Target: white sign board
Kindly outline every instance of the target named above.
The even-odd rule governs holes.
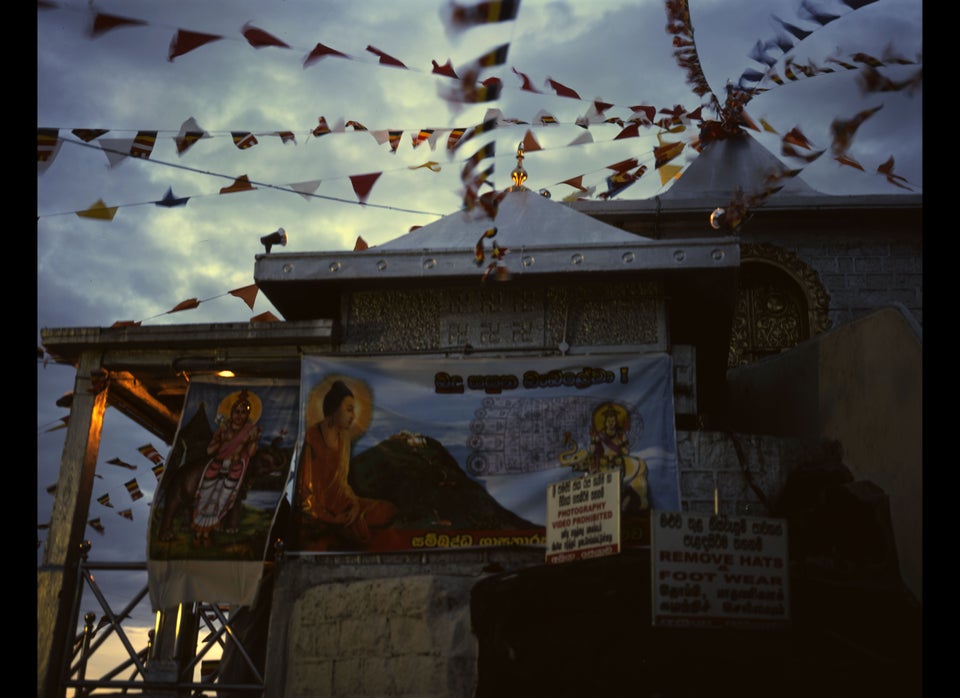
[[[787,539],[787,522],[783,519],[686,513],[653,510],[651,519],[652,618],[654,626],[677,627],[782,627],[789,624],[789,561]]]
[[[616,554],[620,552],[620,516],[621,472],[617,470],[592,474],[551,484],[547,489],[546,563],[557,563]]]

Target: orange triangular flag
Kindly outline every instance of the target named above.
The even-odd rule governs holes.
[[[865,171],[862,165],[848,155],[840,155],[835,157],[835,160],[841,164],[853,167],[862,171]]]
[[[280,320],[269,311],[265,311],[265,312],[255,316],[250,319],[250,322],[277,322]]]
[[[367,243],[362,237],[363,236],[358,236],[355,244],[354,251],[361,251],[365,250],[369,247]]]
[[[220,194],[232,193],[237,192],[254,190],[257,188],[252,186],[247,175],[242,175],[236,179],[232,185],[220,189]]]
[[[810,149],[811,145],[809,141],[796,125],[793,129],[783,136],[782,141],[784,143],[792,144],[806,149]]]
[[[523,150],[526,152],[532,152],[543,149],[537,141],[533,133],[529,130],[525,134],[522,144]]]
[[[176,57],[183,55],[203,45],[223,38],[222,36],[202,33],[179,29],[171,41],[168,58],[168,62],[173,62]]]
[[[98,199],[89,209],[82,211],[77,211],[76,215],[80,217],[105,220],[112,220],[116,214],[118,207],[107,207],[102,199]]]
[[[255,300],[259,290],[257,284],[252,284],[245,287],[232,290],[229,293],[234,296],[239,298],[245,302],[251,310],[253,309]]]
[[[183,301],[167,312],[166,314],[170,314],[176,312],[195,308],[199,306],[200,302],[197,298],[193,298]]]
[[[382,173],[378,172],[369,174],[357,175],[351,175],[350,178],[353,188],[361,204],[365,204],[371,190],[373,186]]]

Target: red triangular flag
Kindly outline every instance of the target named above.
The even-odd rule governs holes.
[[[561,84],[548,77],[547,82],[551,88],[555,90],[558,96],[569,97],[576,99],[581,99],[578,93],[573,90],[572,89]]]
[[[183,55],[205,44],[222,39],[222,36],[202,33],[179,29],[171,41],[168,59],[169,62],[173,62],[176,57]]]
[[[383,172],[381,172],[359,175],[351,175],[350,178],[353,188],[361,204],[365,204],[371,190],[374,184]]]
[[[96,37],[110,30],[121,26],[140,25],[144,25],[147,23],[140,20],[132,19],[101,13],[97,13],[94,18],[93,24],[90,30],[90,36]]]
[[[380,64],[393,66],[403,68],[407,68],[407,66],[397,59],[370,45],[367,45],[366,50],[380,57]]]
[[[632,123],[624,128],[613,140],[635,137],[639,137],[639,127],[637,123]]]
[[[319,42],[306,58],[303,65],[305,69],[309,65],[327,56],[334,56],[344,58],[349,58],[349,56],[324,45]]]
[[[608,170],[611,169],[618,173],[622,173],[639,165],[637,158],[630,158],[614,164],[606,166]]]
[[[276,316],[269,311],[265,311],[265,312],[255,316],[251,317],[250,322],[278,322],[279,320]]]
[[[535,88],[530,78],[525,74],[519,71],[515,67],[511,70],[522,79],[522,83],[521,90],[537,93],[541,92]]]
[[[242,27],[242,33],[250,45],[257,49],[268,46],[275,46],[285,48],[290,48],[290,46],[277,38],[260,29],[253,26],[248,22]]]
[[[433,69],[431,73],[438,74],[457,79],[459,77],[454,70],[450,58],[443,66],[438,64],[436,60],[432,60]]]

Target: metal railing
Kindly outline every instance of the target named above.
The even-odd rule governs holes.
[[[175,696],[254,696],[262,694],[264,687],[262,669],[250,655],[228,617],[231,608],[218,604],[204,603],[182,604],[177,608],[154,613],[148,599],[147,566],[145,562],[91,562],[86,558],[91,544],[87,541],[83,546],[71,617],[77,632],[69,638],[60,684],[67,697],[121,695],[162,697]],[[129,590],[106,592],[95,572],[106,577],[110,573],[142,573],[143,586],[129,598]],[[176,623],[175,643],[157,640],[167,622]],[[143,618],[148,614],[154,616],[154,626],[144,633]],[[96,601],[102,614],[90,610],[81,611],[81,607]],[[231,655],[231,670],[224,671],[226,653]],[[225,674],[240,676],[240,681]]]

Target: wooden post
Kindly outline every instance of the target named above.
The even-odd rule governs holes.
[[[84,352],[78,363],[73,399],[43,559],[38,571],[37,595],[38,677],[38,698],[57,698],[65,695],[64,666],[69,659],[67,644],[74,636],[76,629],[72,616],[75,593],[79,579],[79,565],[87,521],[107,399],[108,382],[101,367],[99,352]]]

